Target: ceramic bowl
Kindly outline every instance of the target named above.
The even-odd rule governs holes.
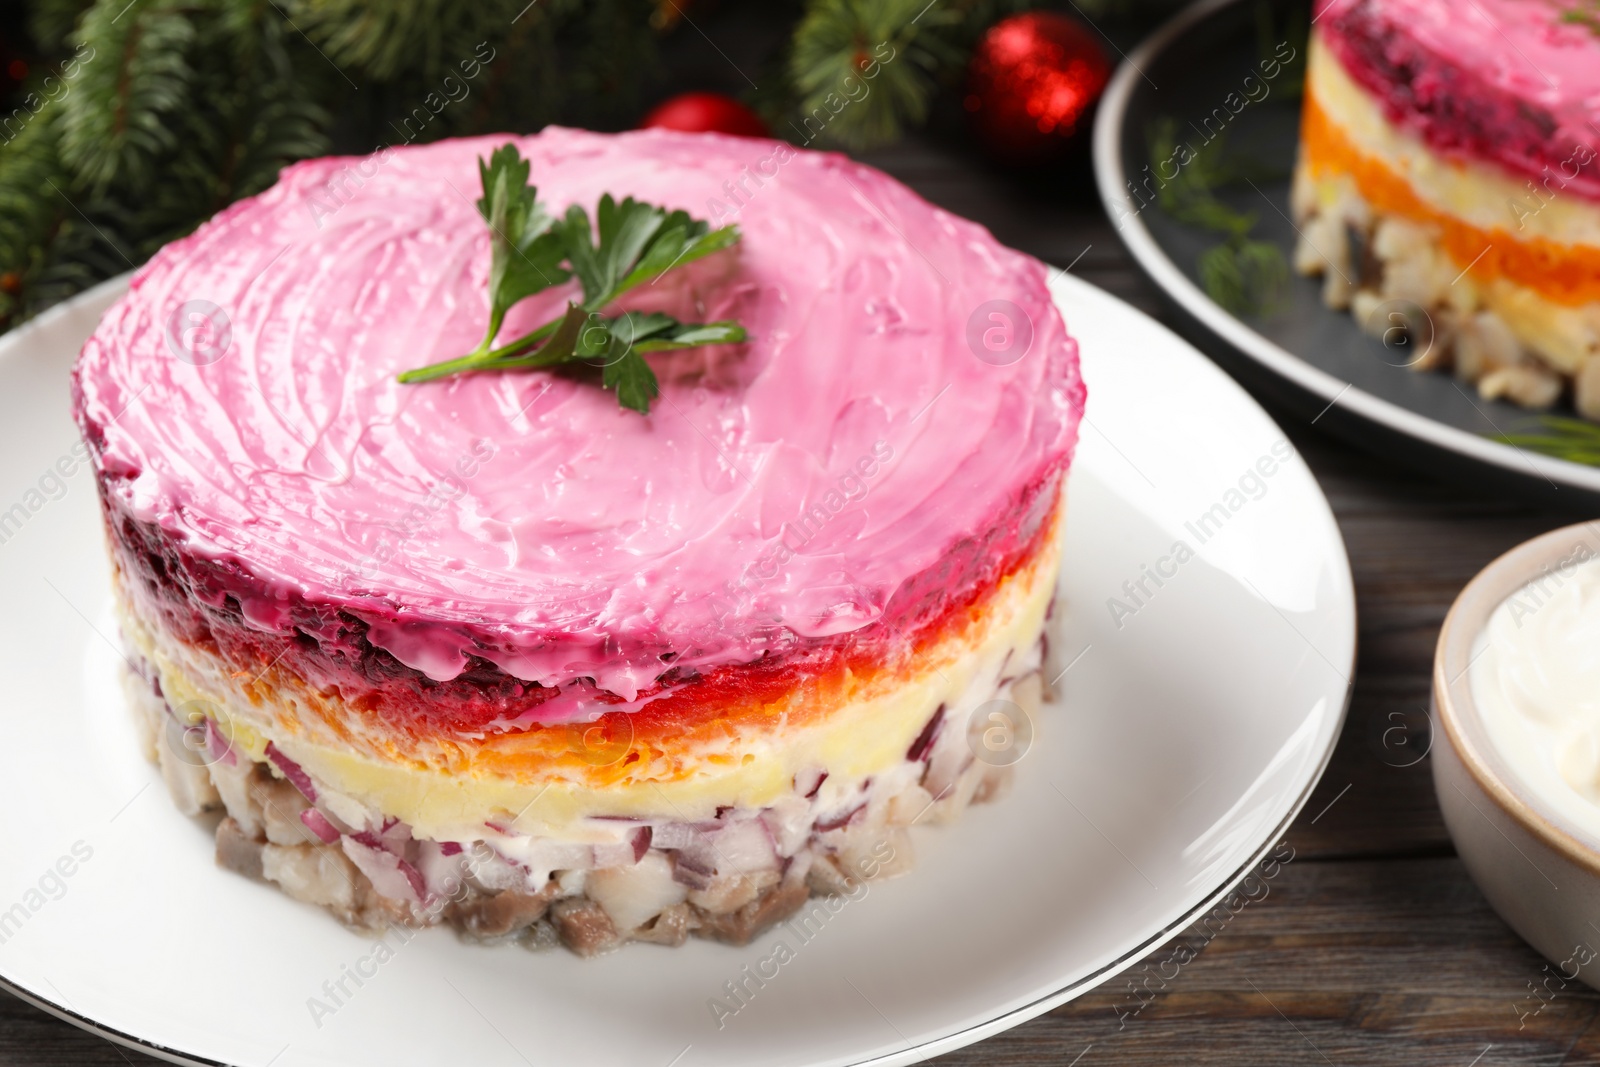
[[[1433,680],[1434,739],[1432,747],[1434,784],[1446,826],[1469,873],[1501,918],[1553,964],[1544,978],[1547,986],[1575,978],[1600,989],[1600,837],[1565,817],[1518,778],[1509,761],[1497,750],[1474,702],[1469,675],[1476,641],[1494,611],[1508,596],[1586,547],[1590,553],[1600,549],[1600,525],[1581,524],[1554,530],[1510,550],[1483,569],[1461,592],[1444,621],[1437,646]]]

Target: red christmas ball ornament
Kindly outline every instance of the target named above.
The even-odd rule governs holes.
[[[1010,163],[1038,162],[1058,153],[1085,124],[1086,117],[1103,91],[1111,73],[1111,64],[1094,32],[1075,19],[1056,13],[1036,11],[1008,17],[990,26],[977,45],[969,66],[965,108],[971,115],[976,133],[995,156]]]
[[[0,94],[8,96],[19,88],[26,80],[30,70],[30,64],[15,54],[10,41],[0,35]]]
[[[734,98],[714,92],[696,91],[673,96],[650,111],[640,123],[640,128],[663,128],[689,132],[711,132],[750,137],[769,137],[769,131],[758,114]]]

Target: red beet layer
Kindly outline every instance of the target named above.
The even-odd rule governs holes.
[[[1453,158],[1496,163],[1519,176],[1540,180],[1546,172],[1563,175],[1566,190],[1600,201],[1600,163],[1589,148],[1562,134],[1554,116],[1493,86],[1475,72],[1423,47],[1388,15],[1378,0],[1338,0],[1324,5],[1316,30],[1350,76],[1381,103],[1389,123],[1411,131],[1439,154]],[[1566,178],[1576,168],[1577,177]]]
[[[531,721],[540,706],[562,691],[515,679],[485,658],[472,657],[462,675],[441,683],[402,663],[367,639],[368,623],[395,618],[397,607],[381,601],[359,611],[296,597],[287,606],[293,625],[285,632],[266,632],[245,622],[240,601],[259,594],[264,584],[237,561],[208,559],[187,550],[158,527],[133,517],[102,480],[100,493],[115,558],[143,620],[180,641],[217,656],[247,680],[270,668],[290,672],[318,690],[331,691],[357,715],[374,715],[390,727],[418,735],[472,736],[501,729],[511,720]],[[776,627],[760,660],[691,674],[669,665],[675,654],[664,654],[662,674],[640,697],[673,690],[632,713],[629,733],[667,737],[695,725],[783,695],[812,679],[832,677],[846,664],[858,673],[891,665],[964,622],[966,612],[1002,580],[1032,559],[1049,535],[1061,472],[1053,469],[1018,492],[1008,519],[980,538],[953,544],[938,564],[908,581],[892,596],[881,619],[854,632],[810,640]],[[621,703],[623,698],[598,690],[591,697],[605,703]]]

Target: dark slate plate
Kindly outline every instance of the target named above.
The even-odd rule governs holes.
[[[1218,194],[1260,217],[1252,236],[1275,242],[1289,257],[1297,234],[1288,214],[1289,179],[1298,143],[1300,99],[1287,89],[1288,77],[1265,81],[1258,63],[1283,40],[1294,6],[1307,0],[1203,0],[1174,17],[1125,58],[1105,92],[1094,131],[1094,165],[1102,200],[1131,254],[1171,307],[1181,332],[1243,383],[1329,431],[1372,451],[1438,475],[1510,492],[1545,506],[1591,513],[1600,512],[1600,469],[1527,452],[1496,440],[1499,433],[1539,432],[1526,411],[1509,404],[1484,401],[1448,373],[1419,373],[1406,368],[1407,353],[1363,332],[1348,313],[1330,311],[1320,301],[1320,280],[1294,277],[1285,306],[1266,316],[1235,317],[1209,298],[1198,280],[1197,259],[1218,237],[1174,221],[1153,204],[1142,208],[1127,186],[1142,181],[1151,165],[1146,135],[1152,120],[1169,115],[1178,121],[1179,135],[1200,144],[1203,118],[1220,108],[1228,115],[1228,151],[1261,163],[1270,175]],[[1259,98],[1231,114],[1247,94]],[[1271,30],[1257,29],[1265,15]]]

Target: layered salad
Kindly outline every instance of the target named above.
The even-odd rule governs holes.
[[[1352,311],[1373,333],[1397,339],[1401,330],[1413,345],[1408,362],[1419,368],[1451,369],[1486,398],[1503,398],[1530,408],[1546,408],[1568,396],[1588,418],[1600,418],[1600,20],[1584,0],[1321,0],[1312,35],[1293,205],[1302,235],[1295,262],[1303,273],[1323,275],[1325,303]]]
[[[972,714],[996,701],[1037,714],[1043,625],[1056,588],[1066,475],[1085,399],[1075,345],[1050,299],[1043,267],[865,165],[764,140],[655,131],[609,135],[553,128],[533,137],[461,140],[306,163],[153,257],[86,344],[73,375],[75,412],[95,463],[128,662],[126,693],[179,809],[216,818],[217,861],[364,928],[449,923],[469,937],[600,952],[630,940],[677,944],[692,935],[742,943],[807,900],[910,865],[909,826],[945,820],[999,791],[1010,769],[972,742]]]

